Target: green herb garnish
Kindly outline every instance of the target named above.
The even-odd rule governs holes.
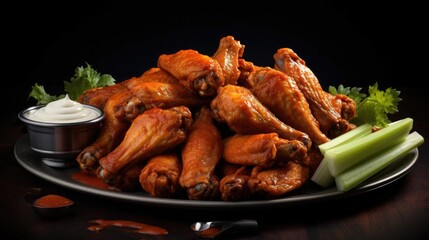
[[[115,84],[115,79],[111,75],[107,74],[100,74],[87,63],[86,62],[86,67],[80,66],[75,69],[75,74],[70,79],[70,81],[64,81],[64,90],[71,100],[77,100],[82,93],[86,90],[91,88],[109,86]],[[42,85],[35,83],[32,87],[29,97],[34,98],[37,102],[37,104],[46,104],[52,101],[57,100],[63,98],[66,94],[57,95],[51,95],[47,93]]]

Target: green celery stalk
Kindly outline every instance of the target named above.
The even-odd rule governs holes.
[[[362,136],[370,134],[372,131],[372,125],[367,123],[362,125],[361,125],[352,130],[345,133],[329,141],[318,146],[322,154],[326,154],[324,153],[329,149],[333,148],[351,141],[356,139]]]
[[[328,163],[328,167],[331,175],[335,177],[351,167],[365,160],[370,156],[385,149],[402,140],[409,134],[413,126],[413,119],[409,117],[396,121],[381,129],[375,132],[360,138],[355,141],[352,141],[326,151],[324,157]]]
[[[324,157],[316,169],[311,178],[312,181],[320,186],[324,187],[328,187],[332,185],[333,184],[335,179],[334,178],[331,174],[328,167],[327,161],[326,161]]]
[[[390,147],[384,151],[380,153],[374,155],[366,161],[349,169],[335,177],[335,182],[338,190],[343,191],[348,191],[353,188],[357,186],[389,165],[398,159],[402,158],[412,150],[424,143],[424,139],[419,133],[414,131],[407,136],[404,140],[397,144]]]
[[[371,124],[363,124],[350,131],[339,136],[329,141],[318,146],[323,155],[327,150],[344,144],[357,139],[361,137],[369,134],[372,132],[372,128]],[[327,162],[324,157],[316,169],[311,178],[312,181],[319,185],[323,187],[327,187],[331,186],[334,182],[334,178],[331,174],[328,167]]]

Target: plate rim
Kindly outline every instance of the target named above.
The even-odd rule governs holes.
[[[14,148],[14,154],[17,161],[22,167],[31,173],[49,182],[69,189],[102,197],[121,201],[154,206],[193,209],[237,209],[261,207],[284,207],[307,203],[312,201],[316,202],[352,196],[368,192],[390,184],[406,175],[412,168],[417,161],[419,153],[418,148],[413,149],[406,155],[396,162],[404,161],[406,162],[390,173],[388,171],[386,177],[376,178],[385,168],[356,188],[345,192],[338,191],[335,186],[325,188],[321,187],[317,187],[315,183],[309,183],[322,190],[318,192],[290,195],[280,198],[264,200],[223,201],[221,200],[195,200],[153,197],[143,192],[124,192],[100,189],[85,185],[72,179],[71,174],[79,171],[78,167],[74,167],[62,169],[50,167],[42,163],[40,158],[37,162],[38,155],[30,149],[28,138],[28,134],[25,134],[16,141]],[[62,175],[65,177],[59,177],[54,175]]]

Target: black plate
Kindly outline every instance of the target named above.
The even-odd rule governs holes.
[[[225,209],[236,208],[288,206],[293,206],[293,205],[351,196],[368,192],[387,185],[397,180],[408,173],[417,160],[418,156],[418,148],[415,149],[405,156],[387,167],[363,183],[358,187],[346,192],[337,191],[335,186],[328,188],[322,188],[311,182],[302,187],[294,192],[282,198],[270,200],[249,200],[236,202],[222,201],[204,201],[153,197],[143,192],[122,192],[110,190],[104,190],[88,186],[76,181],[72,178],[72,174],[81,170],[77,167],[69,168],[53,168],[43,164],[37,154],[30,149],[27,135],[24,135],[16,142],[14,150],[15,156],[19,164],[31,173],[48,181],[67,188],[112,199],[148,205],[179,208]]]

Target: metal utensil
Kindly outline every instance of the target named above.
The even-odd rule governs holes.
[[[239,233],[252,234],[256,232],[258,228],[258,224],[256,220],[248,219],[241,219],[243,220],[229,221],[216,221],[200,222],[196,222],[191,225],[191,229],[199,236],[205,238],[213,238],[211,239],[217,238],[224,237],[228,235],[235,234]]]

